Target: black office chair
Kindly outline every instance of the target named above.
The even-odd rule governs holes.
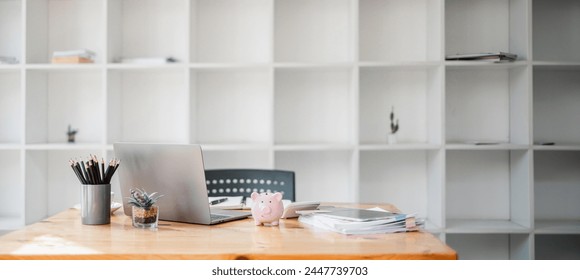
[[[275,193],[273,192],[281,192],[285,200],[295,201],[295,175],[293,171],[277,170],[251,169],[211,169],[205,171],[206,181],[209,197],[224,196],[238,196],[249,197],[253,191],[260,193],[265,192]]]

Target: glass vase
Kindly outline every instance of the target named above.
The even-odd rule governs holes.
[[[137,228],[148,228],[152,229],[157,228],[158,224],[159,210],[158,206],[154,205],[149,208],[144,208],[136,206],[132,206],[132,225]]]

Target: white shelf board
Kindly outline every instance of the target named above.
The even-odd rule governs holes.
[[[436,144],[420,143],[405,143],[387,144],[375,143],[377,144],[370,143],[368,144],[361,144],[359,148],[362,151],[372,151],[395,150],[437,150],[441,148],[441,145]]]
[[[428,69],[437,67],[443,64],[438,61],[403,61],[399,62],[379,61],[362,61],[358,63],[358,67],[365,68],[393,68],[397,70],[402,70],[402,69],[406,70],[411,69]]]
[[[188,64],[180,63],[155,64],[129,64],[115,63],[111,63],[106,65],[107,69],[116,70],[157,70],[162,69],[160,70],[167,69],[184,69],[188,67]]]
[[[22,148],[22,145],[18,144],[8,143],[0,143],[0,151],[3,150],[18,150]]]
[[[106,65],[102,64],[98,64],[92,63],[93,64],[86,63],[88,64],[27,64],[24,69],[33,70],[47,70],[51,71],[66,70],[93,70],[104,69]]]
[[[446,221],[446,233],[473,233],[482,234],[503,233],[528,233],[532,230],[515,223],[508,220],[474,220],[454,219],[450,219]]]
[[[535,61],[531,64],[534,66],[534,69],[551,70],[580,70],[580,62],[574,62],[554,61]]]
[[[25,145],[25,150],[66,150],[93,150],[106,149],[106,146],[101,144],[95,143],[47,143],[43,144],[29,144]]]
[[[525,150],[529,148],[529,145],[513,144],[509,143],[491,144],[482,144],[480,145],[472,144],[449,143],[444,146],[448,150]]]
[[[343,151],[354,150],[355,145],[345,144],[326,144],[323,143],[319,144],[274,144],[274,151]]]
[[[535,228],[534,232],[540,234],[580,234],[580,220],[535,220]]]
[[[0,64],[0,71],[12,71],[21,69],[25,66],[22,64]]]
[[[334,62],[322,63],[298,63],[287,62],[289,63],[284,62],[284,63],[273,63],[274,68],[279,69],[328,69],[345,68],[349,68],[357,65],[353,62],[340,62],[332,63]]]
[[[545,145],[534,145],[533,148],[534,150],[543,151],[580,151],[580,144],[567,144],[563,143],[565,144]]]
[[[506,62],[500,63],[484,61],[445,61],[446,67],[450,69],[507,69],[519,67],[524,67],[528,65],[528,61],[522,61]]]
[[[229,71],[242,70],[250,70],[268,69],[272,67],[272,64],[266,63],[190,63],[188,67],[193,70],[225,70]]]
[[[270,149],[271,146],[268,144],[242,144],[244,143],[236,144],[205,144],[201,143],[202,150],[205,151],[259,151],[266,150]]]

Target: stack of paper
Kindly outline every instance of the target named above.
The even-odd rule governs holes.
[[[58,64],[65,63],[93,63],[96,53],[90,50],[84,49],[77,50],[55,51],[52,57],[52,63]]]
[[[299,221],[306,224],[319,228],[336,232],[349,235],[368,234],[377,234],[416,231],[423,225],[423,221],[416,219],[415,214],[406,214],[392,213],[379,208],[368,209],[362,211],[379,211],[385,214],[372,218],[354,218],[349,215],[336,214],[339,212],[318,213],[300,216]]]

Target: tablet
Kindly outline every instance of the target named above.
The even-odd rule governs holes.
[[[306,201],[304,202],[297,202],[291,203],[286,206],[285,206],[283,214],[281,218],[285,219],[290,218],[295,218],[299,216],[298,212],[308,210],[314,210],[319,208],[320,202],[312,201]]]

